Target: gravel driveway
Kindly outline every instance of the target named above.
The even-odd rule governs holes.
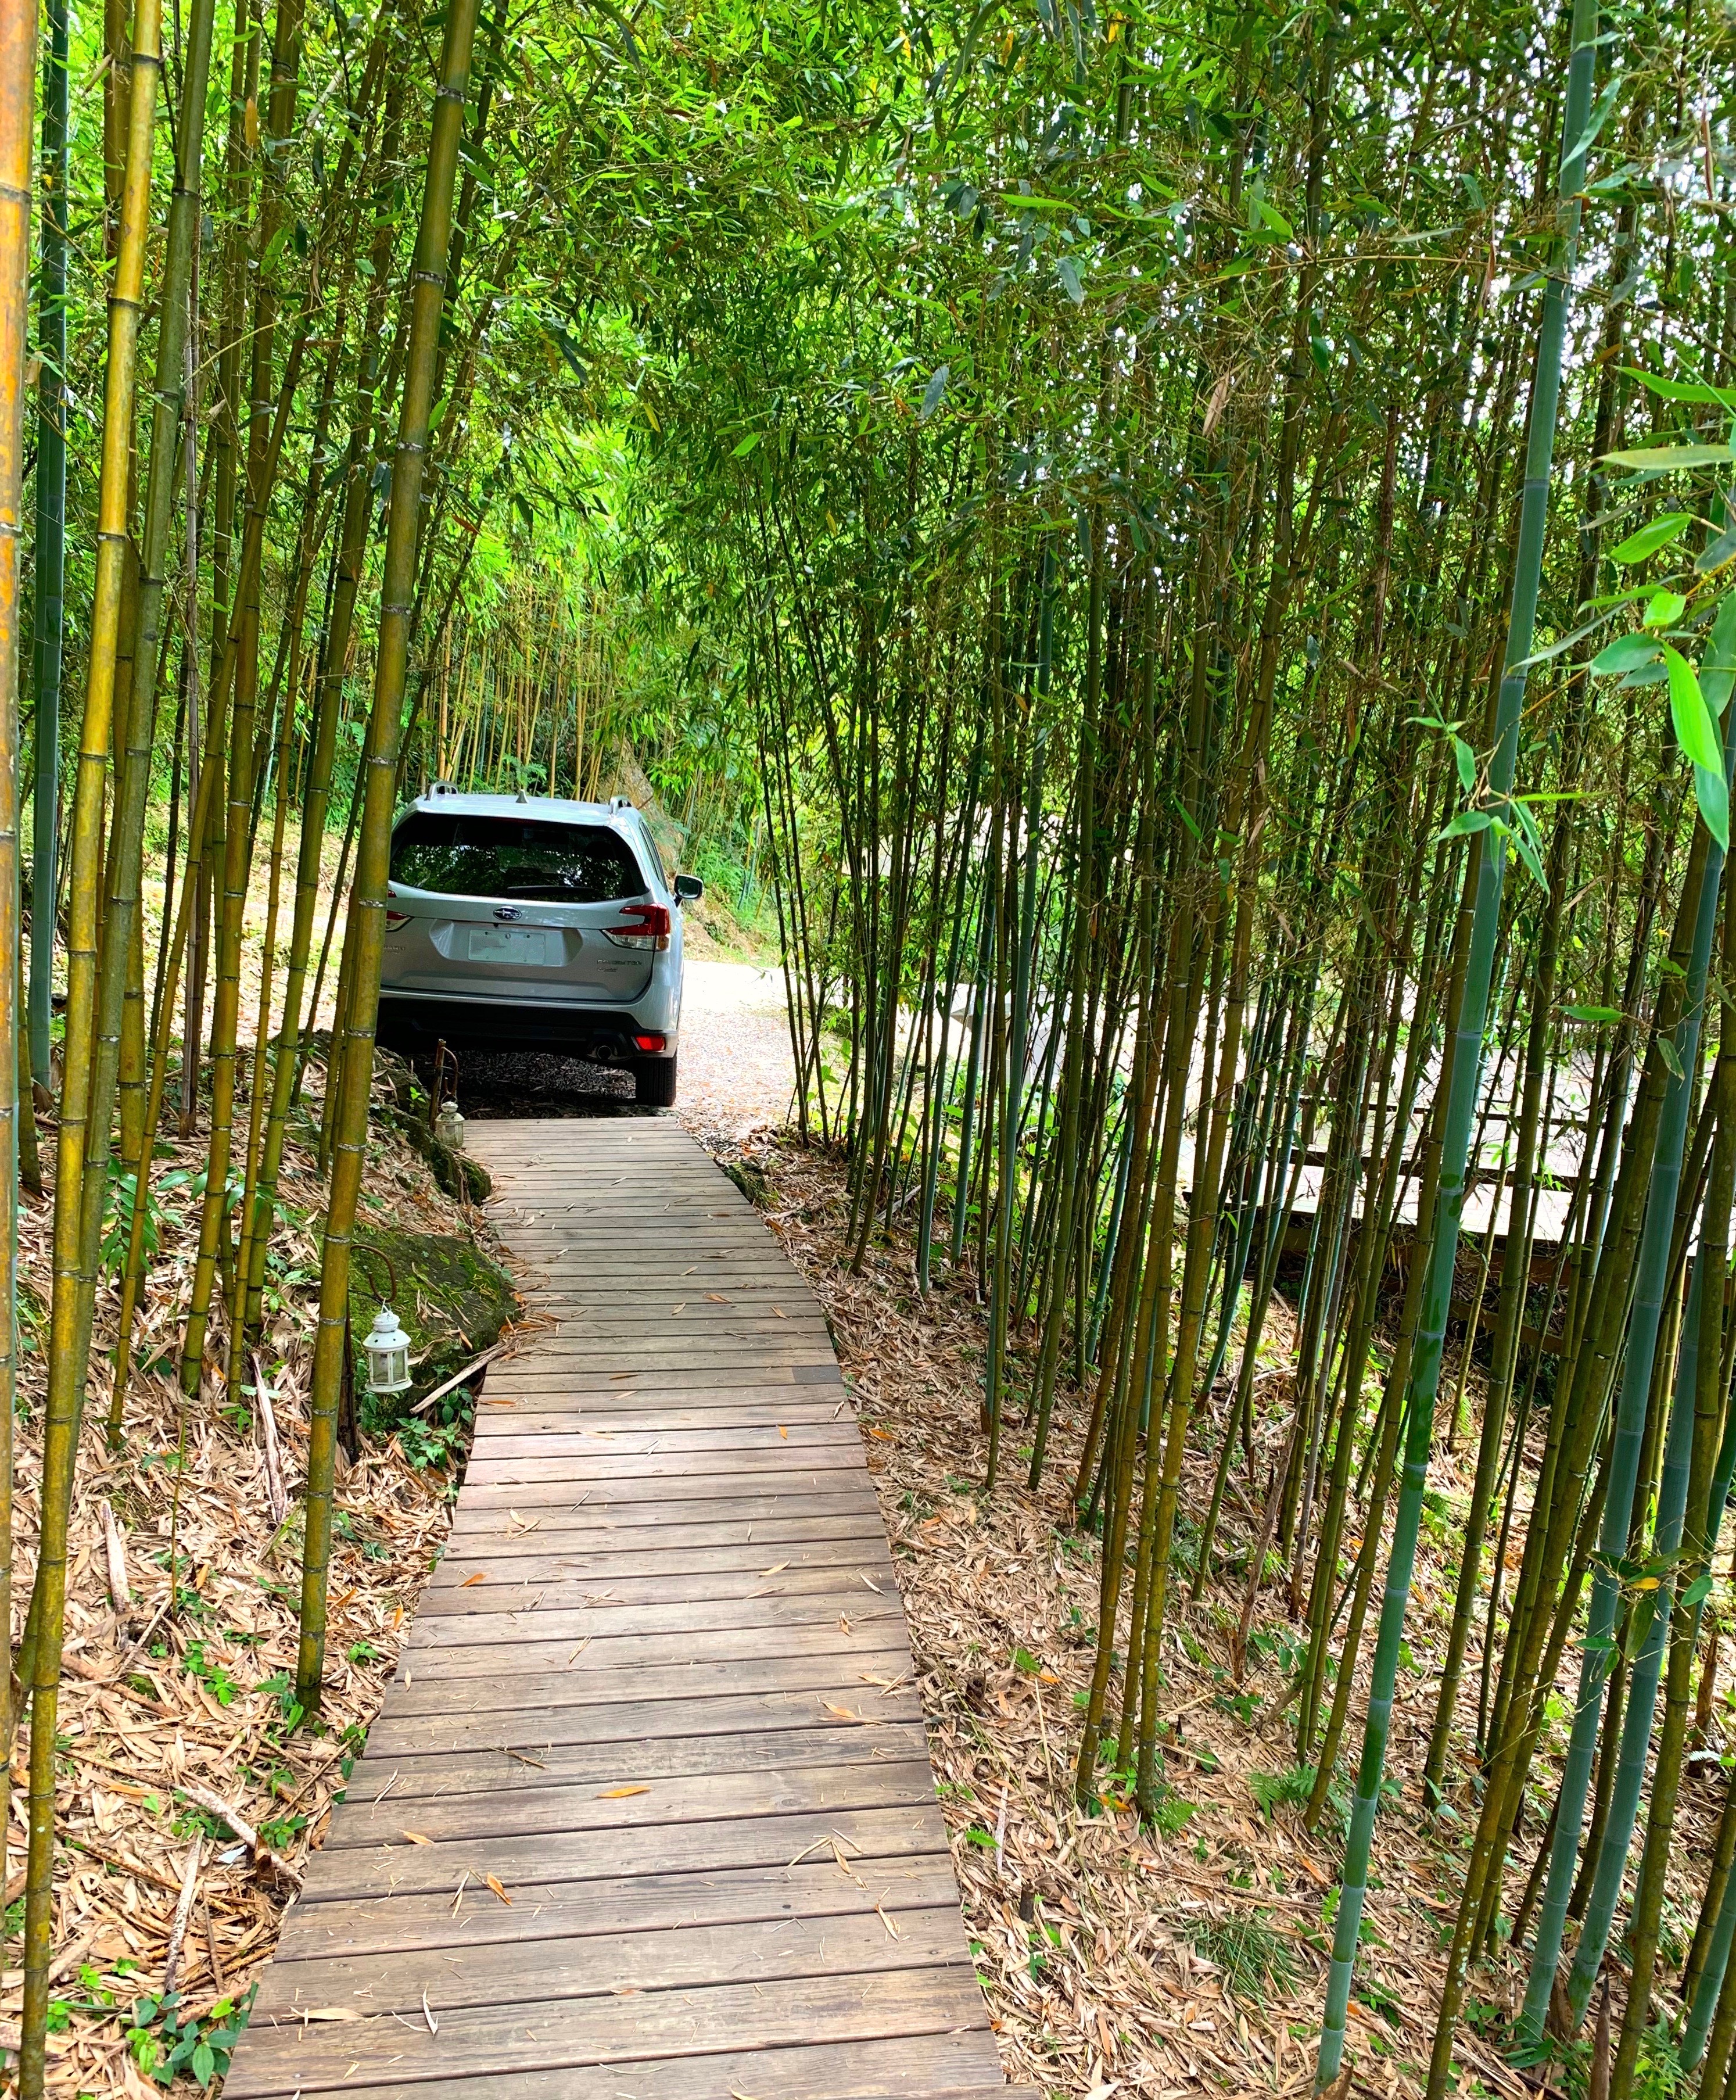
[[[785,1121],[793,1088],[793,1065],[781,970],[707,959],[691,959],[685,966],[676,1116],[705,1141],[737,1140],[750,1129]],[[472,1053],[461,1061],[458,1078],[458,1105],[465,1117],[584,1117],[660,1113],[633,1104],[631,1079],[621,1073],[550,1053]]]

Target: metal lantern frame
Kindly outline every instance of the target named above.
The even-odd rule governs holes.
[[[409,1390],[412,1382],[409,1368],[410,1338],[390,1307],[383,1305],[376,1313],[364,1345],[368,1366],[368,1391],[375,1396],[390,1396]]]

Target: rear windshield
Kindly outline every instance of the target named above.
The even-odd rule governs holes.
[[[608,827],[509,817],[418,811],[408,816],[394,833],[390,870],[391,879],[412,889],[439,893],[583,903],[600,902],[642,894],[646,887],[644,874],[626,841]]]

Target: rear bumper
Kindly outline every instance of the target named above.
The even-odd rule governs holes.
[[[602,1064],[622,1064],[652,1054],[640,1051],[633,1038],[646,1032],[665,1035],[664,1057],[676,1054],[676,1033],[656,1019],[623,1008],[456,998],[448,995],[396,991],[382,988],[378,1004],[377,1039],[385,1046],[407,1051],[432,1050],[438,1040],[496,1049],[555,1051]]]

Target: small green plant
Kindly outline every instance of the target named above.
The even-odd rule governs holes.
[[[1258,1807],[1270,1819],[1280,1807],[1305,1807],[1311,1794],[1316,1776],[1315,1767],[1300,1764],[1277,1775],[1254,1772],[1248,1776],[1248,1785]]]
[[[166,2087],[184,2070],[205,2089],[228,2072],[231,2057],[252,2006],[256,1985],[238,2006],[233,1999],[219,2000],[203,2018],[187,2014],[180,1993],[174,1992],[143,1996],[135,2001],[126,2043],[140,2071]]]
[[[408,1414],[390,1425],[406,1460],[417,1468],[438,1469],[447,1467],[467,1445],[469,1433],[469,1414],[452,1422],[432,1421]],[[388,1558],[385,1549],[372,1542],[362,1542],[364,1554],[373,1558]],[[364,1425],[372,1432],[377,1426],[366,1419],[368,1411],[364,1406]]]
[[[1402,2011],[1398,1998],[1372,1975],[1364,1973],[1358,1981],[1355,1994],[1359,2001],[1395,2028],[1402,2024]]]
[[[1262,1661],[1276,1661],[1286,1679],[1294,1675],[1304,1657],[1303,1643],[1286,1627],[1277,1626],[1254,1630],[1249,1643],[1251,1652]]]
[[[1260,1917],[1220,1920],[1203,1918],[1192,1921],[1183,1929],[1193,1951],[1218,1970],[1227,1994],[1249,2002],[1289,1993],[1295,1985],[1295,1962],[1289,1940]]]
[[[226,1665],[212,1661],[205,1655],[203,1642],[193,1642],[189,1646],[183,1661],[183,1670],[206,1687],[223,1707],[227,1707],[236,1696],[238,1688],[229,1674]]]
[[[281,1718],[277,1727],[279,1732],[287,1732],[298,1725],[304,1714],[304,1709],[295,1698],[293,1681],[286,1672],[276,1672],[260,1681],[256,1688],[258,1693],[276,1701]]]
[[[1199,1811],[1199,1806],[1166,1787],[1161,1789],[1152,1807],[1151,1820],[1153,1827],[1164,1836],[1179,1836]]]

